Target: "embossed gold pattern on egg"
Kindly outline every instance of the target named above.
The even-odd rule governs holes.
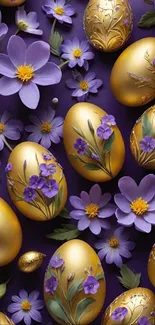
[[[21,5],[22,4],[26,1],[24,0],[0,0],[0,5],[8,7],[12,7]]]
[[[148,276],[150,281],[155,288],[155,244],[154,244],[149,255],[148,264]]]

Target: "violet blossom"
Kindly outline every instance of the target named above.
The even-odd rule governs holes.
[[[86,151],[88,146],[86,142],[82,139],[81,138],[77,138],[75,143],[74,144],[74,148],[78,151],[76,152],[82,155],[84,155]]]
[[[44,163],[43,163],[39,165],[39,169],[40,169],[41,176],[46,177],[53,175],[55,172],[56,174],[56,165],[54,164],[53,163],[48,165]]]
[[[99,283],[94,276],[90,275],[89,275],[85,281],[84,280],[83,285],[84,293],[87,294],[96,294],[100,285]]]
[[[155,148],[155,139],[150,136],[145,136],[140,142],[140,148],[145,152],[151,153]]]
[[[72,23],[71,15],[72,17],[75,13],[75,11],[73,7],[68,3],[66,4],[65,0],[45,0],[45,2],[42,8],[44,10],[48,17],[52,17],[58,20],[61,24],[64,22],[69,24],[73,24]]]
[[[23,31],[27,33],[38,35],[42,35],[43,33],[43,31],[38,29],[39,25],[39,23],[37,21],[37,13],[35,12],[29,12],[27,15],[26,12],[24,9],[24,6],[19,6],[17,10],[15,16],[16,24],[19,30]]]

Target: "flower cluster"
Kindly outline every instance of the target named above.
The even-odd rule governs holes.
[[[112,135],[113,131],[111,127],[111,126],[115,126],[116,124],[116,123],[115,119],[113,115],[106,115],[104,116],[103,116],[101,120],[101,124],[97,129],[97,136],[102,139],[107,140]]]

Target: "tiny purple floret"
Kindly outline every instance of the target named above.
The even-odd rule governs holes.
[[[31,201],[36,199],[36,191],[30,187],[26,187],[24,190],[24,194],[23,192],[24,196],[24,200],[27,202],[31,202]]]
[[[140,145],[141,149],[145,152],[151,153],[155,148],[155,139],[150,136],[146,136],[140,141]]]
[[[55,181],[57,180],[51,179],[47,181],[42,188],[42,191],[45,196],[49,198],[52,198],[58,193],[59,187],[58,183]]]
[[[84,293],[87,294],[96,294],[98,290],[100,284],[99,283],[94,276],[90,275],[89,275],[85,281],[84,280],[83,285]]]
[[[60,257],[59,253],[58,255],[55,255],[51,258],[49,266],[53,267],[54,268],[60,268],[63,264],[64,266],[64,260],[61,258]]]
[[[45,182],[45,179],[43,177],[39,177],[36,175],[34,175],[30,177],[29,182],[31,188],[34,189],[40,189],[44,186]]]
[[[53,295],[56,289],[57,289],[58,283],[57,278],[53,275],[52,277],[47,280],[46,279],[45,286],[45,291],[48,293]]]
[[[77,138],[75,143],[74,146],[75,150],[76,149],[79,154],[84,155],[87,149],[87,144],[83,139],[79,138]]]
[[[7,173],[12,170],[12,163],[8,163],[5,169],[6,174]]]
[[[103,124],[97,128],[97,136],[105,140],[110,139],[108,138],[112,135],[113,131],[110,127],[105,124]]]
[[[46,177],[53,175],[55,172],[56,174],[56,165],[54,164],[50,164],[48,165],[44,163],[43,163],[39,165],[40,173],[41,171],[41,176]]]
[[[119,307],[113,311],[111,315],[112,320],[121,322],[126,316],[128,313],[128,309],[124,307]]]

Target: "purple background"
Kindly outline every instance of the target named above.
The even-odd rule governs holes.
[[[45,253],[47,256],[41,268],[36,272],[32,274],[26,275],[18,270],[17,263],[17,259],[10,265],[4,268],[0,268],[0,281],[2,282],[8,278],[11,274],[12,278],[8,286],[7,292],[4,298],[0,301],[0,311],[7,313],[7,307],[11,301],[11,296],[19,293],[20,288],[24,288],[30,292],[35,289],[39,290],[43,299],[43,284],[44,274],[50,258],[61,242],[52,241],[45,238],[45,234],[51,232],[62,221],[59,217],[52,221],[43,223],[39,223],[28,219],[21,215],[13,205],[7,192],[6,179],[4,170],[9,154],[9,150],[6,147],[0,154],[0,159],[2,163],[0,169],[0,196],[8,202],[13,208],[19,218],[23,231],[23,245],[20,254],[30,250],[36,250]],[[101,53],[94,50],[95,54],[94,62],[90,62],[90,71],[95,71],[98,78],[103,80],[104,85],[97,96],[91,96],[88,100],[104,109],[107,113],[115,115],[118,127],[119,127],[125,140],[126,152],[125,164],[120,174],[112,182],[100,184],[103,191],[109,191],[114,194],[118,191],[117,184],[118,180],[121,176],[128,175],[133,177],[138,183],[147,172],[136,165],[136,163],[132,157],[129,146],[129,139],[131,130],[136,120],[149,105],[141,108],[131,108],[125,107],[116,101],[111,92],[110,87],[110,73],[113,65],[122,50],[115,53]],[[151,234],[134,233],[130,227],[131,239],[136,241],[137,245],[131,260],[125,260],[125,263],[133,270],[142,274],[141,286],[147,287],[153,289],[149,281],[147,274],[147,266],[148,256],[154,241],[154,228]],[[68,67],[64,67],[63,72],[63,77],[60,84],[55,86],[41,88],[41,100],[38,109],[45,109],[52,101],[52,97],[56,97],[60,100],[57,106],[57,115],[65,116],[69,109],[75,102],[71,97],[71,91],[65,87],[65,80],[71,77],[71,71]],[[51,146],[51,150],[56,156],[62,165],[63,165],[68,185],[69,195],[79,195],[81,190],[87,190],[91,187],[92,183],[84,179],[73,170],[67,159],[62,142],[60,144]],[[57,23],[56,28],[61,32],[65,39],[71,38],[76,35],[81,40],[85,39],[83,28],[83,14],[88,1],[84,0],[71,0],[79,15],[73,19],[73,27],[63,26]],[[152,9],[152,6],[145,4],[143,0],[130,0],[134,16],[134,28],[128,45],[139,39],[150,36],[154,36],[155,32],[155,28],[148,30],[139,29],[136,25],[142,15],[147,11]],[[117,296],[124,291],[116,277],[120,271],[114,266],[108,265],[103,261],[107,284],[107,293],[104,308]],[[21,119],[26,126],[28,123],[28,116],[30,112],[19,100],[18,95],[8,97],[4,97],[0,96],[0,113],[7,109],[11,110],[13,115]],[[37,11],[41,28],[44,32],[42,39],[48,41],[52,23],[52,20],[48,19],[41,8],[44,0],[26,0],[26,7],[27,11]],[[9,32],[2,44],[5,53],[7,42],[10,36],[14,34],[17,28],[14,21],[15,8],[1,8],[3,16],[3,22],[7,23],[9,27]],[[91,233],[86,231],[80,238],[93,245],[95,238]],[[24,33],[19,33],[28,44],[41,38]],[[45,307],[42,312],[43,319],[42,324],[46,325],[52,320]],[[56,61],[59,65],[59,59],[51,56],[50,61]],[[20,141],[26,140],[28,134],[25,133]],[[101,316],[92,325],[100,324]],[[14,147],[16,142],[9,143]]]

